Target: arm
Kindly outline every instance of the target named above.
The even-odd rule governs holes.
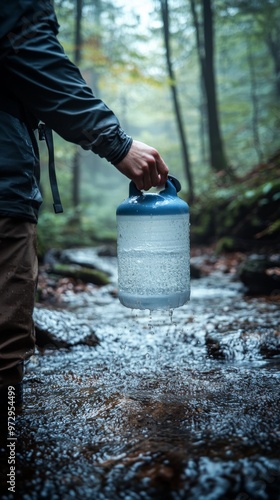
[[[11,47],[4,60],[4,69],[5,73],[4,82],[7,87],[23,104],[28,113],[31,113],[44,122],[66,140],[80,145],[85,149],[90,149],[95,153],[106,158],[112,163],[120,161],[127,153],[131,144],[131,138],[125,134],[113,112],[99,99],[94,96],[91,90],[86,84],[78,69],[67,57],[58,41],[52,28],[47,19],[40,19],[33,28],[29,35],[24,36],[21,29],[19,36],[19,42],[15,45],[16,49]],[[9,45],[9,39],[5,43]]]
[[[25,20],[25,31],[21,28],[13,34],[11,45],[11,36],[5,37],[6,51],[4,62],[4,80],[7,87],[24,105],[26,109],[48,125],[66,140],[78,144],[85,149],[89,149],[100,156],[105,158],[114,165],[125,175],[134,181],[139,189],[147,189],[162,182],[167,175],[168,170],[156,150],[142,143],[135,142],[121,129],[118,119],[110,109],[99,99],[94,96],[91,90],[86,84],[78,69],[67,57],[57,39],[53,24],[49,22],[49,13],[44,13],[40,16],[33,16],[29,26]]]

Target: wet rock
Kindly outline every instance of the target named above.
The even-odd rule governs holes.
[[[278,255],[271,256],[259,255],[252,255],[241,264],[238,273],[239,278],[247,288],[248,293],[253,294],[272,294],[272,293],[280,295],[280,256]]]
[[[43,264],[46,265],[52,265],[58,261],[59,261],[61,253],[61,251],[56,249],[49,249],[44,255],[43,260]]]
[[[201,278],[202,275],[201,270],[199,267],[191,262],[190,265],[190,275],[192,279],[197,279]]]
[[[68,348],[77,345],[84,345],[93,346],[97,345],[99,341],[94,331],[89,324],[80,320],[71,312],[59,310],[55,310],[50,308],[36,307],[33,316],[35,325],[36,339],[36,344],[39,348],[44,349],[48,347],[57,348]]]
[[[103,245],[97,248],[97,255],[100,257],[116,257],[117,255],[117,247],[116,243],[112,243],[112,244]]]
[[[208,354],[211,358],[223,360],[238,360],[264,358],[268,359],[269,358],[280,355],[280,331],[271,332],[271,331],[262,333],[258,332],[253,333],[239,332],[220,333],[215,331],[213,332],[207,332],[205,340]]]
[[[260,352],[264,358],[269,358],[280,355],[280,331],[274,333],[274,335],[264,335],[260,340]]]

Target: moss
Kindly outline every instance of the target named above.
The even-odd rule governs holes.
[[[51,271],[53,274],[57,274],[69,277],[83,281],[87,283],[91,283],[95,284],[99,286],[103,286],[109,284],[110,280],[107,274],[99,270],[77,265],[70,265],[66,264],[56,263],[52,266]]]
[[[206,193],[198,199],[194,205],[190,207],[191,215],[191,236],[193,244],[207,244],[217,242],[218,251],[225,249],[238,249],[238,242],[246,241],[246,246],[251,247],[266,240],[273,241],[280,240],[280,210],[279,201],[280,197],[279,162],[273,166],[265,164],[259,166],[252,170],[252,174],[242,179],[236,179],[235,183],[228,187],[212,183]]]
[[[234,238],[230,237],[225,237],[221,238],[217,241],[215,249],[216,253],[219,254],[226,251],[229,252],[235,250],[235,242]]]

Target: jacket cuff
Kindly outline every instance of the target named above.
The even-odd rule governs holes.
[[[115,166],[123,160],[129,151],[131,147],[133,141],[132,137],[129,136],[120,128],[112,144],[111,148],[111,152],[110,154],[106,156],[107,160]]]
[[[125,133],[120,126],[113,137],[106,137],[105,141],[102,145],[102,147],[92,147],[92,151],[98,154],[101,158],[105,157],[107,161],[111,163],[115,166],[125,157],[130,149],[133,139]]]

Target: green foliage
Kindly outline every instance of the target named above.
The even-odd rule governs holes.
[[[107,229],[99,225],[93,226],[90,220],[86,217],[81,216],[77,217],[77,213],[72,210],[68,210],[66,215],[64,214],[56,214],[45,211],[40,216],[38,227],[38,254],[40,259],[49,249],[55,248],[59,249],[84,246],[94,246],[101,242],[108,242],[115,241],[116,236],[115,231]]]
[[[49,212],[43,212],[40,216],[38,227],[38,251],[39,257],[43,256],[46,251],[52,248],[60,248],[72,246],[75,240],[77,245],[80,240],[80,232],[76,226],[72,223],[71,216],[73,216],[69,210],[67,215],[61,214],[57,215]]]
[[[250,173],[242,178],[237,178],[230,188],[220,187],[220,178],[211,183],[211,187],[205,195],[199,198],[191,209],[191,233],[193,243],[202,243],[207,244],[215,242],[217,251],[250,248],[264,243],[271,244],[280,240],[280,171],[279,154],[267,163],[252,169]]]
[[[234,238],[227,236],[226,236],[219,239],[216,244],[215,250],[217,254],[219,254],[225,252],[229,252],[235,250],[235,243]]]

